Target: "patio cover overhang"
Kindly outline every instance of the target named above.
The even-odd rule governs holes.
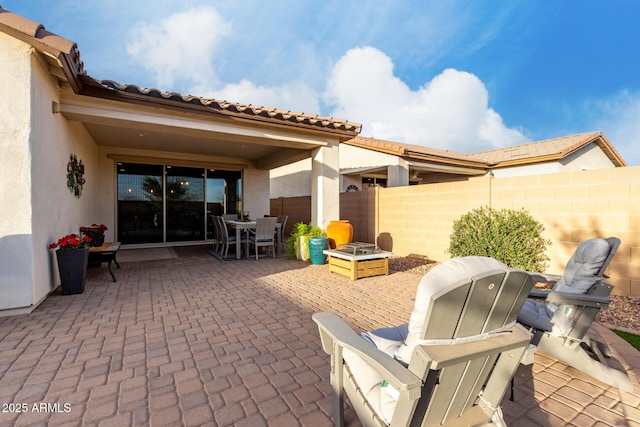
[[[313,156],[314,150],[337,143],[350,136],[353,131],[299,123],[289,124],[282,118],[243,117],[218,111],[208,105],[216,101],[142,89],[132,85],[119,85],[112,82],[99,82],[84,76],[85,82],[79,94],[64,90],[59,104],[54,102],[53,111],[62,114],[66,119],[81,122],[97,144],[101,146],[203,155],[216,158],[221,165],[229,165],[267,170]],[[262,107],[242,106],[246,109],[262,109]],[[164,99],[162,95],[170,96],[174,99]],[[295,113],[286,112],[287,116],[295,116]],[[237,109],[242,107],[238,104],[233,104]]]

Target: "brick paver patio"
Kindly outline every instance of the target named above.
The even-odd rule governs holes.
[[[70,296],[52,295],[31,314],[0,319],[0,426],[125,426],[129,425],[176,426],[331,426],[331,392],[329,382],[329,356],[322,351],[316,326],[310,318],[315,311],[335,311],[359,331],[407,322],[419,276],[407,271],[353,282],[346,277],[328,274],[327,268],[285,259],[246,260],[222,263],[198,247],[175,248],[180,257],[170,260],[121,263],[117,283],[112,283],[106,269],[91,269],[84,294]],[[504,414],[510,426],[640,426],[640,395],[637,381],[640,364],[640,353],[598,324],[593,330],[614,346],[614,361],[630,369],[636,393],[622,393],[539,353],[533,366],[520,366],[516,380],[515,402],[503,401]],[[347,415],[348,425],[359,425],[352,412]]]

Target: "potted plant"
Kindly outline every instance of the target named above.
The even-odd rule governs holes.
[[[286,243],[286,248],[288,255],[292,256],[296,256],[297,259],[302,259],[300,251],[300,237],[305,235],[310,230],[311,226],[302,222],[299,222],[294,224],[291,234]]]
[[[86,235],[81,237],[76,234],[69,234],[58,239],[58,241],[50,244],[48,249],[56,249],[56,255],[62,290],[62,295],[78,294],[83,292],[86,278],[88,262],[89,248],[92,239]]]
[[[327,257],[323,252],[326,248],[327,250],[328,240],[325,233],[319,227],[315,227],[310,230],[308,237],[308,243],[309,251],[311,262],[315,265],[321,265],[325,264]]]
[[[92,247],[98,247],[103,245],[104,241],[104,232],[109,229],[106,225],[102,224],[97,224],[93,223],[90,227],[83,227],[85,226],[80,227],[80,231],[81,235],[88,236],[92,239],[90,245]]]
[[[287,253],[292,256],[295,255],[297,259],[306,261],[310,259],[309,246],[309,242],[310,238],[320,237],[324,237],[326,236],[322,229],[318,227],[314,227],[310,224],[301,222],[294,224],[291,234],[287,242]]]

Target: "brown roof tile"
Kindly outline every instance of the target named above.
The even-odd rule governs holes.
[[[94,81],[85,80],[88,84],[117,93],[129,94],[140,97],[145,97],[171,101],[184,104],[189,104],[230,115],[258,118],[294,124],[298,124],[349,133],[354,135],[360,132],[361,124],[326,116],[314,115],[249,104],[244,104],[209,98],[200,97],[155,89],[145,88],[130,84],[122,84],[109,80]]]
[[[509,166],[514,164],[527,164],[560,159],[565,157],[590,143],[596,143],[610,159],[615,166],[626,166],[625,162],[608,140],[600,131],[584,133],[491,150],[469,154],[464,154],[433,148],[358,136],[344,143],[351,145],[405,157],[409,159],[439,161],[446,163],[465,162],[470,165],[489,167]]]
[[[61,60],[64,56],[68,57],[69,63],[77,74],[86,74],[83,63],[80,59],[80,53],[76,44],[72,41],[47,31],[43,25],[11,12],[5,9],[0,6],[0,30],[32,45],[38,49],[42,50]]]
[[[469,154],[470,158],[485,162],[491,165],[499,165],[502,163],[532,163],[538,161],[563,158],[583,147],[591,143],[597,143],[616,166],[623,166],[626,164],[620,155],[601,132],[588,132],[572,135],[539,141],[481,152]]]

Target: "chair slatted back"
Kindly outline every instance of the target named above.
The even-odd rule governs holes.
[[[611,249],[601,268],[598,273],[598,276],[601,277],[606,278],[605,271],[609,265],[616,253],[621,243],[620,239],[616,237],[610,237],[605,239],[609,244]]]
[[[274,240],[274,234],[276,229],[277,217],[269,217],[267,218],[260,218],[256,219],[256,232],[255,237],[256,241],[265,241]]]
[[[217,216],[217,222],[219,229],[220,235],[223,241],[224,242],[230,241],[229,240],[229,236],[228,229],[226,225],[224,217],[221,216]]]
[[[511,324],[515,321],[529,293],[533,283],[529,275],[524,272],[515,270],[507,271],[498,270],[460,282],[449,291],[441,295],[436,295],[431,301],[430,314],[423,330],[423,339],[443,339],[468,337],[489,332]],[[427,376],[421,399],[411,425],[438,425],[459,416],[475,404],[482,388],[485,384],[500,354],[495,353],[484,355],[475,359],[443,368],[438,371],[428,371],[423,373],[423,378]],[[461,313],[457,318],[451,316],[455,313]]]
[[[460,282],[449,291],[441,295],[434,295],[431,300],[429,309],[428,320],[423,326],[422,339],[445,339],[460,338],[479,334],[493,330],[515,321],[520,310],[530,291],[532,284],[530,276],[523,271],[496,271],[496,273],[473,278],[467,282]],[[452,313],[460,313],[457,319],[452,319]]]

